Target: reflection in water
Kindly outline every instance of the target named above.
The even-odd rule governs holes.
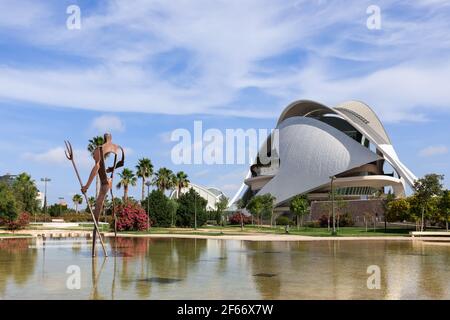
[[[450,246],[410,241],[323,241],[301,242],[265,242],[218,240],[128,238],[121,237],[108,240],[110,257],[92,259],[90,255],[91,240],[85,239],[18,239],[0,240],[0,298],[7,299],[227,299],[422,299],[427,298],[450,299]],[[66,268],[71,265],[78,265],[81,270],[81,290],[69,290],[66,286]],[[371,290],[367,289],[367,269],[372,264],[381,268],[381,290]]]
[[[25,286],[29,278],[33,273],[35,269],[36,257],[36,252],[28,249],[29,244],[26,239],[4,239],[0,241],[0,297],[4,295],[8,281],[12,280],[17,286]]]

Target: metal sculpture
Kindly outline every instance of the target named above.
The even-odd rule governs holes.
[[[120,146],[112,143],[112,135],[108,133],[104,135],[104,143],[96,148],[93,152],[93,157],[95,161],[95,165],[92,169],[87,182],[84,186],[83,184],[76,165],[74,159],[72,146],[69,141],[65,141],[66,147],[66,156],[72,163],[81,187],[81,191],[84,196],[91,214],[94,222],[92,256],[95,257],[96,253],[96,237],[98,236],[106,257],[107,253],[98,225],[100,215],[103,209],[105,198],[109,191],[111,195],[113,217],[114,219],[114,228],[115,236],[117,236],[117,224],[115,210],[114,208],[113,181],[115,169],[123,167],[125,159],[125,154],[123,148]],[[99,176],[100,182],[100,189],[97,196],[94,210],[93,211],[88,199],[87,192],[90,186],[97,175]],[[106,167],[105,158],[109,155],[114,155],[114,161],[111,167]],[[121,152],[121,160],[117,162],[119,154]]]

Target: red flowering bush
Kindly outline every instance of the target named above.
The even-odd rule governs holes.
[[[9,221],[6,223],[7,229],[11,230],[15,230],[24,229],[30,222],[30,214],[26,212],[22,212],[15,220]]]
[[[117,231],[142,231],[148,229],[147,220],[147,214],[143,208],[138,204],[129,202],[131,203],[118,205],[115,209],[116,214],[117,218]],[[112,228],[114,223],[112,222]]]
[[[240,225],[241,223],[241,214],[242,216],[243,224],[250,224],[251,222],[251,217],[246,216],[240,213],[241,212],[237,212],[235,213],[229,217],[229,223],[233,225]]]

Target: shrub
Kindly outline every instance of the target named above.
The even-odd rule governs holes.
[[[117,216],[117,231],[142,231],[148,229],[147,218],[147,214],[143,208],[139,205],[131,202],[124,205],[120,205],[116,207],[115,211]],[[114,227],[112,221],[111,225]]]
[[[354,222],[352,217],[350,213],[347,212],[346,214],[340,215],[339,220],[339,226],[342,227],[350,227],[354,225]]]
[[[6,223],[7,229],[12,230],[17,230],[24,229],[30,222],[30,217],[29,213],[25,212],[23,212],[14,220],[10,220],[10,221]]]
[[[177,201],[178,203],[177,214],[177,218],[176,225],[184,227],[194,227],[195,223],[194,215],[196,210],[197,216],[197,226],[202,226],[207,220],[207,214],[206,210],[207,200],[201,197],[192,187],[189,191],[181,195]]]
[[[305,225],[304,223],[305,227],[312,228],[317,228],[321,226],[319,221],[308,221],[310,222],[306,222]]]
[[[93,221],[92,216],[90,213],[66,213],[61,217],[63,218],[65,222],[91,222]],[[102,217],[99,219],[102,220]]]
[[[290,225],[294,225],[294,222],[286,216],[279,216],[276,220],[276,224],[282,226]]]
[[[175,216],[177,207],[175,201],[166,197],[162,191],[158,190],[154,190],[149,194],[148,198],[144,199],[141,203],[143,208],[147,209],[149,212],[151,220],[153,221],[155,226],[162,227],[170,227],[172,224],[172,217],[175,221]]]
[[[323,215],[318,219],[320,227],[328,227],[328,219],[329,219],[327,215]],[[330,219],[330,223],[331,225],[331,221]]]
[[[249,224],[251,224],[251,217],[245,215],[240,213],[241,212],[237,212],[235,213],[229,217],[229,223],[232,225],[241,225],[241,214],[242,216],[242,221],[244,225]]]

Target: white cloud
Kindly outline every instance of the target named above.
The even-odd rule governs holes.
[[[0,66],[0,98],[64,107],[88,109],[104,112],[139,112],[177,114],[201,113],[235,115],[254,117],[275,117],[279,110],[294,99],[308,98],[332,104],[349,99],[364,100],[381,113],[383,120],[425,120],[431,109],[450,111],[450,95],[444,84],[450,82],[450,36],[446,2],[439,0],[425,0],[418,3],[379,1],[383,18],[382,30],[373,32],[365,28],[367,2],[357,1],[344,5],[338,2],[293,0],[280,2],[264,0],[230,1],[133,1],[117,0],[103,2],[99,9],[82,10],[82,29],[73,33],[60,26],[61,19],[44,19],[47,15],[56,16],[54,7],[43,7],[30,1],[9,1],[7,10],[0,10],[0,19],[17,40],[30,45],[68,55],[69,59],[56,67],[32,67],[18,64]],[[239,102],[240,93],[247,88],[254,88],[275,99],[272,105],[243,106]],[[301,61],[288,63],[278,55],[299,49],[306,55],[286,59]],[[82,57],[90,63],[75,66],[63,64],[72,57]],[[282,61],[278,65],[265,62],[272,57]],[[337,60],[346,62],[342,68]]]
[[[125,127],[122,121],[119,117],[110,115],[102,115],[102,116],[95,118],[92,123],[92,129],[99,133],[121,132],[125,131]]]
[[[24,159],[43,164],[51,166],[53,165],[70,166],[70,161],[66,158],[65,153],[65,149],[62,147],[56,147],[40,153],[26,153],[22,155]],[[79,149],[74,149],[74,158],[77,165],[83,168],[86,168],[93,165],[93,160],[90,154],[87,150]]]
[[[430,157],[438,155],[443,155],[448,153],[449,151],[447,147],[442,145],[440,146],[431,146],[424,148],[421,151],[420,149],[419,155],[423,157]]]

